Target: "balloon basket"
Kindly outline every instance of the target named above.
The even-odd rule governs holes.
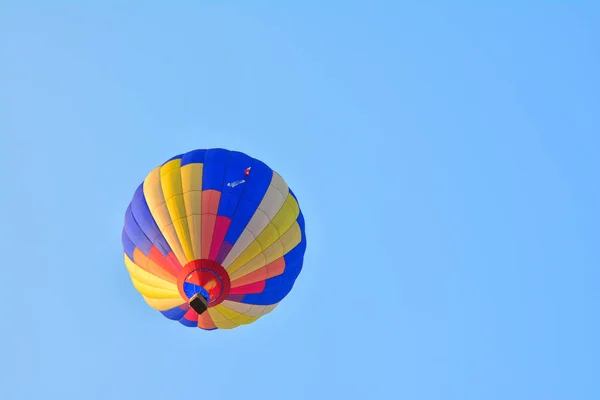
[[[192,308],[199,315],[200,315],[205,312],[208,308],[208,304],[207,300],[203,297],[201,293],[197,293],[190,299],[189,303]]]

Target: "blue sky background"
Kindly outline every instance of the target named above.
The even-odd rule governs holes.
[[[51,399],[294,399],[591,400],[600,398],[600,324],[598,320],[600,267],[600,116],[600,2],[499,2],[446,2],[255,1],[137,2],[0,1],[0,170],[4,190],[0,196],[3,318],[0,333],[0,399],[32,399],[44,394]],[[298,197],[306,219],[308,245],[304,268],[292,292],[275,311],[254,324],[231,331],[204,332],[171,322],[147,306],[132,286],[122,260],[121,233],[124,212],[135,188],[150,170],[172,156],[191,149],[214,147],[240,150],[262,160],[283,175]]]

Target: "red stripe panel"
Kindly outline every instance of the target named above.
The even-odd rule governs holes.
[[[285,268],[285,260],[283,256],[267,265],[253,272],[243,276],[237,279],[232,282],[231,287],[238,287],[248,285],[248,284],[271,278],[280,275],[284,272]]]
[[[171,275],[176,277],[178,274],[178,272],[181,268],[181,266],[172,252],[166,257],[160,252],[156,246],[153,246],[150,250],[149,254],[149,258],[155,263],[161,267]]]
[[[223,216],[217,216],[212,240],[210,253],[209,258],[212,260],[216,260],[218,254],[228,230],[231,220],[230,218]]]
[[[215,329],[216,327],[208,311],[205,312],[198,316],[198,325],[200,328],[207,329]]]
[[[264,290],[266,283],[267,282],[263,280],[263,281],[256,282],[248,285],[241,286],[234,288],[231,289],[229,293],[232,294],[255,294],[260,293]]]

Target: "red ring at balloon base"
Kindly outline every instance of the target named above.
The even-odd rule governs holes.
[[[223,302],[229,293],[231,288],[231,282],[227,271],[218,263],[213,260],[207,259],[198,259],[190,262],[184,266],[177,276],[177,284],[180,295],[189,302],[191,298],[184,292],[184,283],[189,283],[200,286],[207,291],[209,296],[208,303],[208,307],[213,307]]]

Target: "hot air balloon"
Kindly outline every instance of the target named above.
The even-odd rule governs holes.
[[[240,152],[223,149],[200,149],[173,157],[150,172],[136,190],[126,211],[122,239],[125,264],[134,286],[149,306],[163,314],[167,318],[189,327],[197,327],[205,330],[228,329],[252,323],[273,310],[291,290],[302,268],[306,244],[304,219],[295,195],[281,176],[261,161]]]

